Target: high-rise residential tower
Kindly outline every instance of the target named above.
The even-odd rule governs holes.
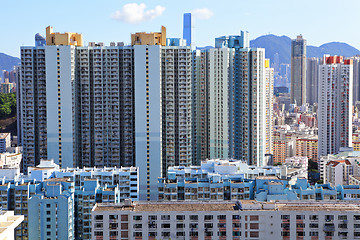
[[[320,157],[329,154],[335,154],[339,151],[340,147],[352,147],[352,119],[353,71],[352,59],[343,60],[343,57],[337,56],[324,56],[323,64],[319,65],[319,82],[318,123],[318,157]]]
[[[300,35],[295,39],[293,39],[291,43],[291,90],[290,99],[292,104],[296,103],[299,107],[300,106],[306,103],[306,40]]]
[[[353,61],[353,105],[354,103],[355,105],[356,101],[360,101],[360,56],[355,56],[351,58]]]
[[[265,63],[265,72],[266,82],[265,80],[266,86],[266,97],[265,101],[266,105],[266,118],[265,122],[266,126],[266,146],[265,151],[268,155],[273,153],[273,129],[274,123],[273,114],[274,92],[274,68],[270,68],[270,60],[266,58]]]
[[[318,90],[319,74],[318,72],[320,60],[321,59],[313,57],[315,58],[307,58],[306,77],[306,97],[307,103],[311,104],[318,103]]]
[[[251,164],[262,165],[264,160],[266,136],[266,96],[270,96],[265,91],[272,91],[266,86],[265,61],[264,49],[249,48],[249,38],[247,32],[241,32],[240,36],[224,36],[215,39],[215,48],[197,51],[194,58],[193,89],[194,122],[193,135],[194,156],[197,162],[208,158],[225,158],[230,157],[247,161]]]
[[[188,166],[192,164],[191,131],[192,122],[191,101],[192,62],[191,47],[185,46],[183,40],[166,39],[166,28],[162,27],[161,32],[149,33],[136,33],[132,35],[132,45],[126,46],[122,43],[110,43],[109,47],[101,43],[90,42],[88,46],[82,46],[82,36],[75,33],[53,33],[51,28],[47,28],[46,46],[22,47],[21,96],[21,116],[22,142],[25,154],[23,164],[24,171],[30,166],[35,166],[42,159],[51,158],[62,167],[78,166],[83,167],[91,166],[102,167],[138,166],[140,174],[140,199],[155,199],[157,195],[157,178],[164,174],[169,166]],[[168,41],[172,46],[165,46]]]

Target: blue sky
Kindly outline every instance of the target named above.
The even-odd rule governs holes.
[[[51,25],[55,31],[62,32],[66,31],[83,33],[85,42],[103,42],[107,44],[112,41],[122,41],[129,43],[131,33],[141,31],[159,31],[162,24],[167,28],[167,37],[182,37],[182,15],[186,12],[194,12],[197,18],[195,22],[196,30],[195,43],[199,46],[213,45],[215,37],[223,35],[238,34],[240,30],[250,31],[250,39],[270,33],[277,35],[286,35],[292,38],[301,33],[307,40],[308,44],[318,46],[324,43],[334,41],[345,42],[360,49],[360,32],[359,28],[360,18],[360,0],[270,0],[230,0],[226,1],[214,0],[153,0],[149,1],[121,0],[104,0],[100,1],[90,0],[33,1],[25,0],[13,0],[9,1],[1,0],[0,4],[1,8],[0,21],[1,30],[0,45],[0,52],[15,56],[19,56],[19,46],[34,46],[34,35],[39,32],[44,35],[46,26]]]

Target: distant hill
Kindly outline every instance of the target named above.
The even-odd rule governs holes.
[[[279,54],[279,63],[285,63],[290,64],[291,48],[291,38],[284,36],[268,35],[264,35],[250,41],[250,46],[253,47],[265,48],[266,59],[268,57],[272,63],[274,60],[274,54],[277,53]],[[345,43],[335,42],[331,42],[322,45],[318,47],[314,46],[307,46],[307,57],[321,57],[325,54],[336,55],[341,55],[346,57],[350,57],[355,55],[360,54],[359,50]]]
[[[0,71],[3,70],[11,71],[13,68],[15,66],[20,64],[20,59],[16,57],[13,57],[3,53],[0,53]],[[0,78],[2,74],[3,73],[0,73]]]

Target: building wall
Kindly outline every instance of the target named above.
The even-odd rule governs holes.
[[[299,107],[307,102],[306,97],[306,40],[300,35],[296,39],[292,40],[291,47],[291,87],[290,91],[291,103],[296,103]]]
[[[73,87],[75,79],[75,48],[71,46],[45,46],[46,82],[46,102],[47,144],[47,158],[52,159],[62,167],[72,167],[74,158],[73,139],[74,130],[73,119]]]
[[[353,73],[353,69],[351,64],[344,64],[339,62],[337,63],[326,64],[320,65],[319,72],[319,96],[318,119],[319,138],[318,139],[318,157],[330,154],[337,153],[341,147],[352,147],[352,107]]]

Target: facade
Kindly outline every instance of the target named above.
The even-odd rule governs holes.
[[[24,217],[25,216],[19,215],[14,215],[14,212],[12,211],[1,211],[0,214],[0,240],[14,240],[15,232],[15,228],[23,221]]]
[[[82,46],[82,37],[74,33],[52,33],[51,28],[47,29],[47,38],[50,42],[45,46],[39,44],[35,47],[22,47],[21,107],[22,111],[20,115],[22,143],[24,150],[23,169],[39,164],[40,159],[52,159],[63,168],[76,166],[83,167],[106,167],[139,166],[141,182],[140,190],[144,199],[150,198],[150,185],[156,192],[157,178],[166,173],[167,167],[177,165],[192,165],[191,130],[192,126],[191,97],[192,59],[190,47],[182,45],[183,41],[168,41],[172,46],[166,46],[166,30],[163,26],[161,33],[137,33],[132,35],[133,46],[126,46],[122,43],[106,45],[90,42],[88,47]]]
[[[324,156],[324,155],[337,153],[341,147],[352,147],[352,112],[353,71],[352,60],[343,60],[343,58],[339,56],[324,56],[324,64],[320,65],[319,70],[319,94],[318,117],[318,157]]]
[[[351,58],[353,61],[353,105],[355,105],[356,101],[360,101],[360,58],[359,56],[355,56]]]
[[[189,46],[193,46],[194,44],[194,27],[195,29],[194,22],[194,18],[193,18],[191,13],[184,13],[183,20],[183,39],[186,40],[186,45]]]
[[[267,58],[265,61],[265,65],[266,87],[266,121],[265,119],[266,127],[266,141],[265,139],[266,146],[265,151],[268,155],[273,153],[273,130],[274,122],[273,115],[274,93],[274,68],[270,68],[270,62]]]
[[[307,58],[306,75],[306,102],[312,105],[315,103],[318,103],[318,92],[319,74],[318,72],[320,60],[321,59],[313,57],[315,58]]]
[[[11,134],[9,133],[0,133],[0,153],[2,153],[6,152],[9,147],[11,147]]]
[[[306,40],[300,35],[295,39],[293,39],[291,43],[291,86],[290,93],[291,103],[300,106],[307,102],[306,97],[306,44]]]
[[[20,153],[14,153],[7,152],[3,153],[0,153],[0,168],[20,168],[22,158],[22,154]]]
[[[53,179],[49,180],[46,180],[43,186],[45,190],[42,194],[37,194],[31,197],[28,201],[28,212],[30,221],[28,222],[29,234],[29,239],[64,239],[62,240],[74,238],[74,193],[70,190],[71,187],[65,190],[68,184],[67,179]],[[31,219],[38,219],[38,221],[34,221]],[[63,181],[60,185],[59,181]]]
[[[130,203],[119,205],[98,204],[92,210],[93,239],[117,239],[121,238],[136,239],[215,239],[295,239],[299,238],[310,239],[336,239],[341,238],[360,239],[360,209],[355,201],[337,202],[286,201],[275,203],[261,203],[244,200],[238,203],[232,202],[202,203],[190,202],[158,203],[154,202],[146,203]]]
[[[235,160],[223,160],[215,159],[202,162],[200,166],[180,167],[180,166],[168,168],[167,178],[159,178],[159,201],[208,201],[231,200],[254,199],[255,189],[264,189],[269,182],[283,182],[282,191],[290,184],[295,184],[299,178],[307,179],[307,162],[301,161],[297,158],[279,167],[268,166],[264,167],[250,166],[243,161]]]
[[[350,182],[350,176],[356,177],[360,175],[360,152],[354,151],[345,151],[337,154],[329,154],[320,158],[320,175],[324,182],[325,183],[329,183],[333,186],[355,184]]]
[[[266,151],[266,141],[267,137],[266,114],[271,112],[266,110],[266,98],[270,97],[271,85],[266,83],[272,80],[271,70],[266,78],[265,65],[265,54],[264,49],[249,48],[249,37],[247,32],[242,32],[236,36],[223,36],[215,39],[215,48],[209,48],[195,51],[193,55],[193,127],[193,154],[194,162],[200,163],[201,160],[212,158],[229,158],[244,160],[251,164],[260,166],[264,165],[264,158]]]
[[[92,207],[97,203],[101,202],[108,203],[118,203],[127,199],[139,199],[138,194],[138,169],[133,167],[113,168],[75,168],[61,169],[51,161],[41,161],[41,164],[36,167],[29,167],[29,175],[24,176],[14,169],[0,169],[0,204],[3,209],[14,210],[16,215],[20,214],[24,215],[24,221],[16,230],[16,239],[29,239],[30,233],[38,239],[39,235],[38,230],[39,228],[44,239],[53,238],[57,231],[55,221],[64,221],[73,224],[73,232],[63,233],[68,235],[60,235],[67,240],[70,233],[77,239],[91,239],[91,219],[90,215]],[[72,216],[57,214],[56,206],[61,206],[66,206],[73,211]],[[40,222],[30,224],[28,219],[38,218],[39,213],[42,217]],[[52,204],[49,209],[44,207],[48,204]],[[49,223],[48,218],[51,218],[50,223],[51,227],[48,228]],[[49,238],[46,232],[50,232]],[[35,226],[32,224],[41,224]]]
[[[131,34],[131,45],[155,45],[166,46],[166,29],[163,25],[161,28],[161,32],[154,32],[148,33],[144,32],[140,32],[133,34]]]
[[[285,163],[286,158],[292,157],[295,155],[296,147],[296,140],[294,137],[278,138],[275,135],[273,142],[273,159],[274,163]]]
[[[318,162],[318,137],[315,135],[312,136],[304,137],[296,139],[296,156],[301,156],[306,157],[310,160],[314,162]]]
[[[0,93],[8,94],[9,93],[15,93],[16,91],[16,83],[11,83],[7,77],[5,80],[4,78],[4,83],[0,83]]]

